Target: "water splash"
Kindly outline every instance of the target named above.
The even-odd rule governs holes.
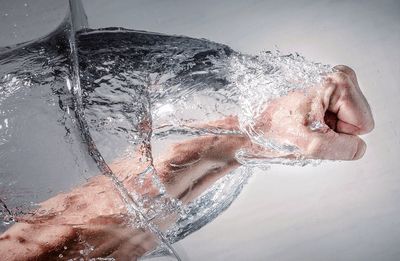
[[[269,52],[263,52],[256,56],[243,55],[241,54],[230,59],[227,68],[230,81],[234,87],[239,88],[240,97],[238,100],[242,111],[239,115],[241,130],[246,133],[251,138],[254,143],[273,150],[288,152],[292,152],[297,149],[289,144],[279,144],[275,141],[267,137],[256,127],[258,118],[268,105],[269,102],[279,97],[284,96],[293,91],[298,90],[306,90],[313,86],[321,85],[324,77],[333,71],[330,66],[310,61],[298,54],[294,54],[282,55],[279,51]]]
[[[243,166],[221,178],[194,200],[185,205],[168,194],[154,167],[154,162],[171,142],[207,135],[248,135],[254,143],[280,151],[292,151],[296,149],[287,144],[281,144],[264,136],[256,127],[256,119],[268,102],[293,90],[303,90],[320,83],[323,76],[331,71],[329,66],[311,62],[298,55],[283,55],[278,52],[265,52],[255,56],[238,53],[227,46],[208,41],[179,36],[174,36],[117,28],[109,28],[94,30],[78,26],[73,17],[68,17],[64,25],[51,35],[41,40],[5,50],[0,55],[1,72],[0,93],[0,105],[1,117],[18,118],[10,111],[11,105],[18,106],[18,99],[30,98],[40,85],[46,94],[37,97],[56,103],[53,109],[59,111],[56,119],[70,138],[69,145],[78,146],[79,140],[70,133],[77,130],[86,143],[89,155],[94,159],[102,173],[110,177],[119,191],[132,218],[132,225],[145,227],[157,235],[163,246],[149,255],[171,253],[178,258],[171,245],[204,226],[226,209],[239,194],[250,177],[254,166],[267,168],[271,164],[303,165],[318,162],[307,160],[268,159],[238,151],[235,156]],[[128,158],[137,157],[143,166],[123,177],[113,172],[109,164],[122,155]],[[232,115],[239,115],[240,129],[229,131],[217,128],[195,127],[195,123],[214,121]],[[159,192],[156,197],[147,197],[126,188],[124,181],[133,179],[139,188],[147,177],[151,178],[153,185]],[[15,210],[9,207],[12,195],[2,196],[3,209],[0,214],[4,222]],[[2,181],[1,190],[5,190],[14,179],[12,165]],[[158,221],[176,216],[176,222],[162,230],[156,225]],[[19,137],[16,132],[9,136],[0,128],[0,138],[14,143]],[[6,148],[0,142],[0,163],[6,165],[6,160],[13,156],[1,157]],[[10,204],[17,207],[26,198]],[[83,29],[75,35],[75,29]],[[317,124],[310,127],[319,128]]]

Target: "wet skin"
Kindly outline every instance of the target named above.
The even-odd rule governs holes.
[[[322,86],[315,86],[306,91],[296,91],[270,102],[258,119],[255,128],[264,135],[282,143],[291,144],[299,149],[294,153],[284,153],[266,149],[253,144],[246,135],[226,136],[203,136],[175,144],[161,157],[154,161],[155,168],[169,195],[189,203],[222,176],[241,165],[235,159],[235,152],[240,149],[244,149],[256,155],[260,155],[264,157],[305,158],[339,160],[357,160],[365,154],[366,144],[358,135],[370,132],[375,127],[370,108],[358,85],[356,75],[353,70],[345,66],[336,66],[337,72],[327,76]],[[17,217],[18,222],[0,236],[0,256],[5,260],[32,260],[67,259],[77,257],[88,259],[95,257],[113,257],[117,260],[134,260],[157,246],[157,240],[150,232],[128,224],[129,216],[122,199],[109,177],[100,175],[92,178],[85,184],[67,193],[60,194],[42,203],[33,215]],[[140,173],[145,168],[136,158],[122,158],[111,164],[111,169],[128,190],[134,190],[141,195],[156,196],[159,192],[153,186],[150,178],[145,179],[143,186],[138,186],[132,173]],[[235,115],[214,122],[200,123],[197,126],[238,130],[238,121]],[[155,222],[162,229],[173,223],[176,217],[172,216]],[[317,129],[309,127],[316,122],[322,123]]]

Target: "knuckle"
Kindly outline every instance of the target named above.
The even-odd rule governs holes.
[[[352,81],[348,75],[342,72],[335,72],[333,76],[333,83],[338,91],[340,92],[342,100],[344,98],[350,98],[352,91],[350,90],[354,88],[354,85]]]
[[[355,77],[356,75],[355,71],[351,68],[347,66],[343,65],[343,72],[350,76],[351,77]]]
[[[375,128],[375,123],[374,119],[371,119],[370,123],[369,124],[367,129],[369,133],[371,131]]]
[[[341,85],[348,86],[349,84],[350,76],[347,74],[341,71],[337,71],[339,72],[335,72],[335,79],[337,83]]]
[[[354,76],[355,78],[356,74],[355,72],[351,67],[344,65],[339,65],[334,67],[335,69],[344,73],[348,75],[349,76]]]
[[[372,131],[375,127],[375,122],[373,118],[371,116],[371,119],[367,121],[364,125],[362,129],[363,133],[368,133]]]
[[[335,70],[336,68],[336,72],[341,73],[342,73],[348,77],[348,81],[349,80],[356,82],[357,81],[357,77],[355,71],[351,68],[345,65],[339,65],[334,67]]]
[[[365,142],[361,139],[357,139],[356,146],[354,146],[353,158],[352,156],[351,160],[356,160],[361,159],[364,155],[366,150],[366,146]]]

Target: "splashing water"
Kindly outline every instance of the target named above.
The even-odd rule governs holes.
[[[306,89],[320,83],[323,76],[331,71],[329,66],[311,62],[299,55],[283,55],[278,52],[264,52],[256,56],[247,55],[236,52],[227,46],[208,41],[180,36],[172,36],[120,28],[86,29],[79,31],[71,46],[71,26],[67,21],[51,35],[40,40],[12,48],[4,48],[0,54],[0,162],[1,168],[0,195],[0,211],[2,231],[13,222],[13,217],[28,212],[39,202],[79,184],[99,172],[90,159],[91,156],[102,172],[110,177],[124,199],[135,226],[145,227],[158,236],[162,246],[150,254],[155,255],[175,252],[170,245],[206,225],[228,207],[239,194],[251,175],[253,166],[267,166],[274,163],[304,165],[312,161],[285,161],[281,159],[263,161],[239,151],[236,156],[243,166],[221,178],[194,200],[186,204],[169,196],[154,167],[154,161],[165,152],[165,148],[172,142],[205,135],[236,135],[244,133],[255,143],[271,149],[287,151],[296,149],[287,144],[279,144],[265,137],[255,126],[256,119],[268,102],[293,90]],[[117,175],[107,166],[120,157],[135,158],[145,167],[129,173],[139,185],[149,175],[160,194],[156,197],[144,197],[123,187],[125,178]],[[228,131],[216,128],[200,128],[190,127],[193,123],[214,121],[232,115],[239,115],[240,131]],[[61,166],[52,162],[52,158],[46,159],[46,148],[61,156],[69,171],[60,171]],[[176,222],[162,230],[152,221],[166,219],[172,215],[177,216]],[[31,168],[37,159],[42,160],[41,166]],[[44,133],[36,135],[37,129]],[[82,145],[82,139],[86,142],[86,146]],[[42,157],[32,157],[36,153]],[[58,148],[53,150],[54,143]]]

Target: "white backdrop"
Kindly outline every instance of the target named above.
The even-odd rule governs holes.
[[[245,188],[242,194],[227,211],[206,227],[177,244],[177,250],[186,260],[400,260],[400,118],[399,114],[400,90],[400,1],[330,1],[326,0],[316,1],[307,0],[295,1],[242,1],[238,0],[222,1],[206,0],[202,1],[152,0],[133,1],[83,0],[91,27],[121,26],[129,28],[200,37],[227,44],[239,51],[251,53],[278,48],[285,52],[296,51],[313,60],[331,64],[348,64],[356,70],[361,86],[372,108],[376,123],[376,130],[364,137],[369,147],[364,158],[356,162],[325,163],[317,167],[287,167],[275,166],[270,171],[256,174]],[[0,46],[27,40],[43,35],[55,28],[62,19],[66,8],[66,1],[37,0],[33,1],[12,1],[0,0]]]

